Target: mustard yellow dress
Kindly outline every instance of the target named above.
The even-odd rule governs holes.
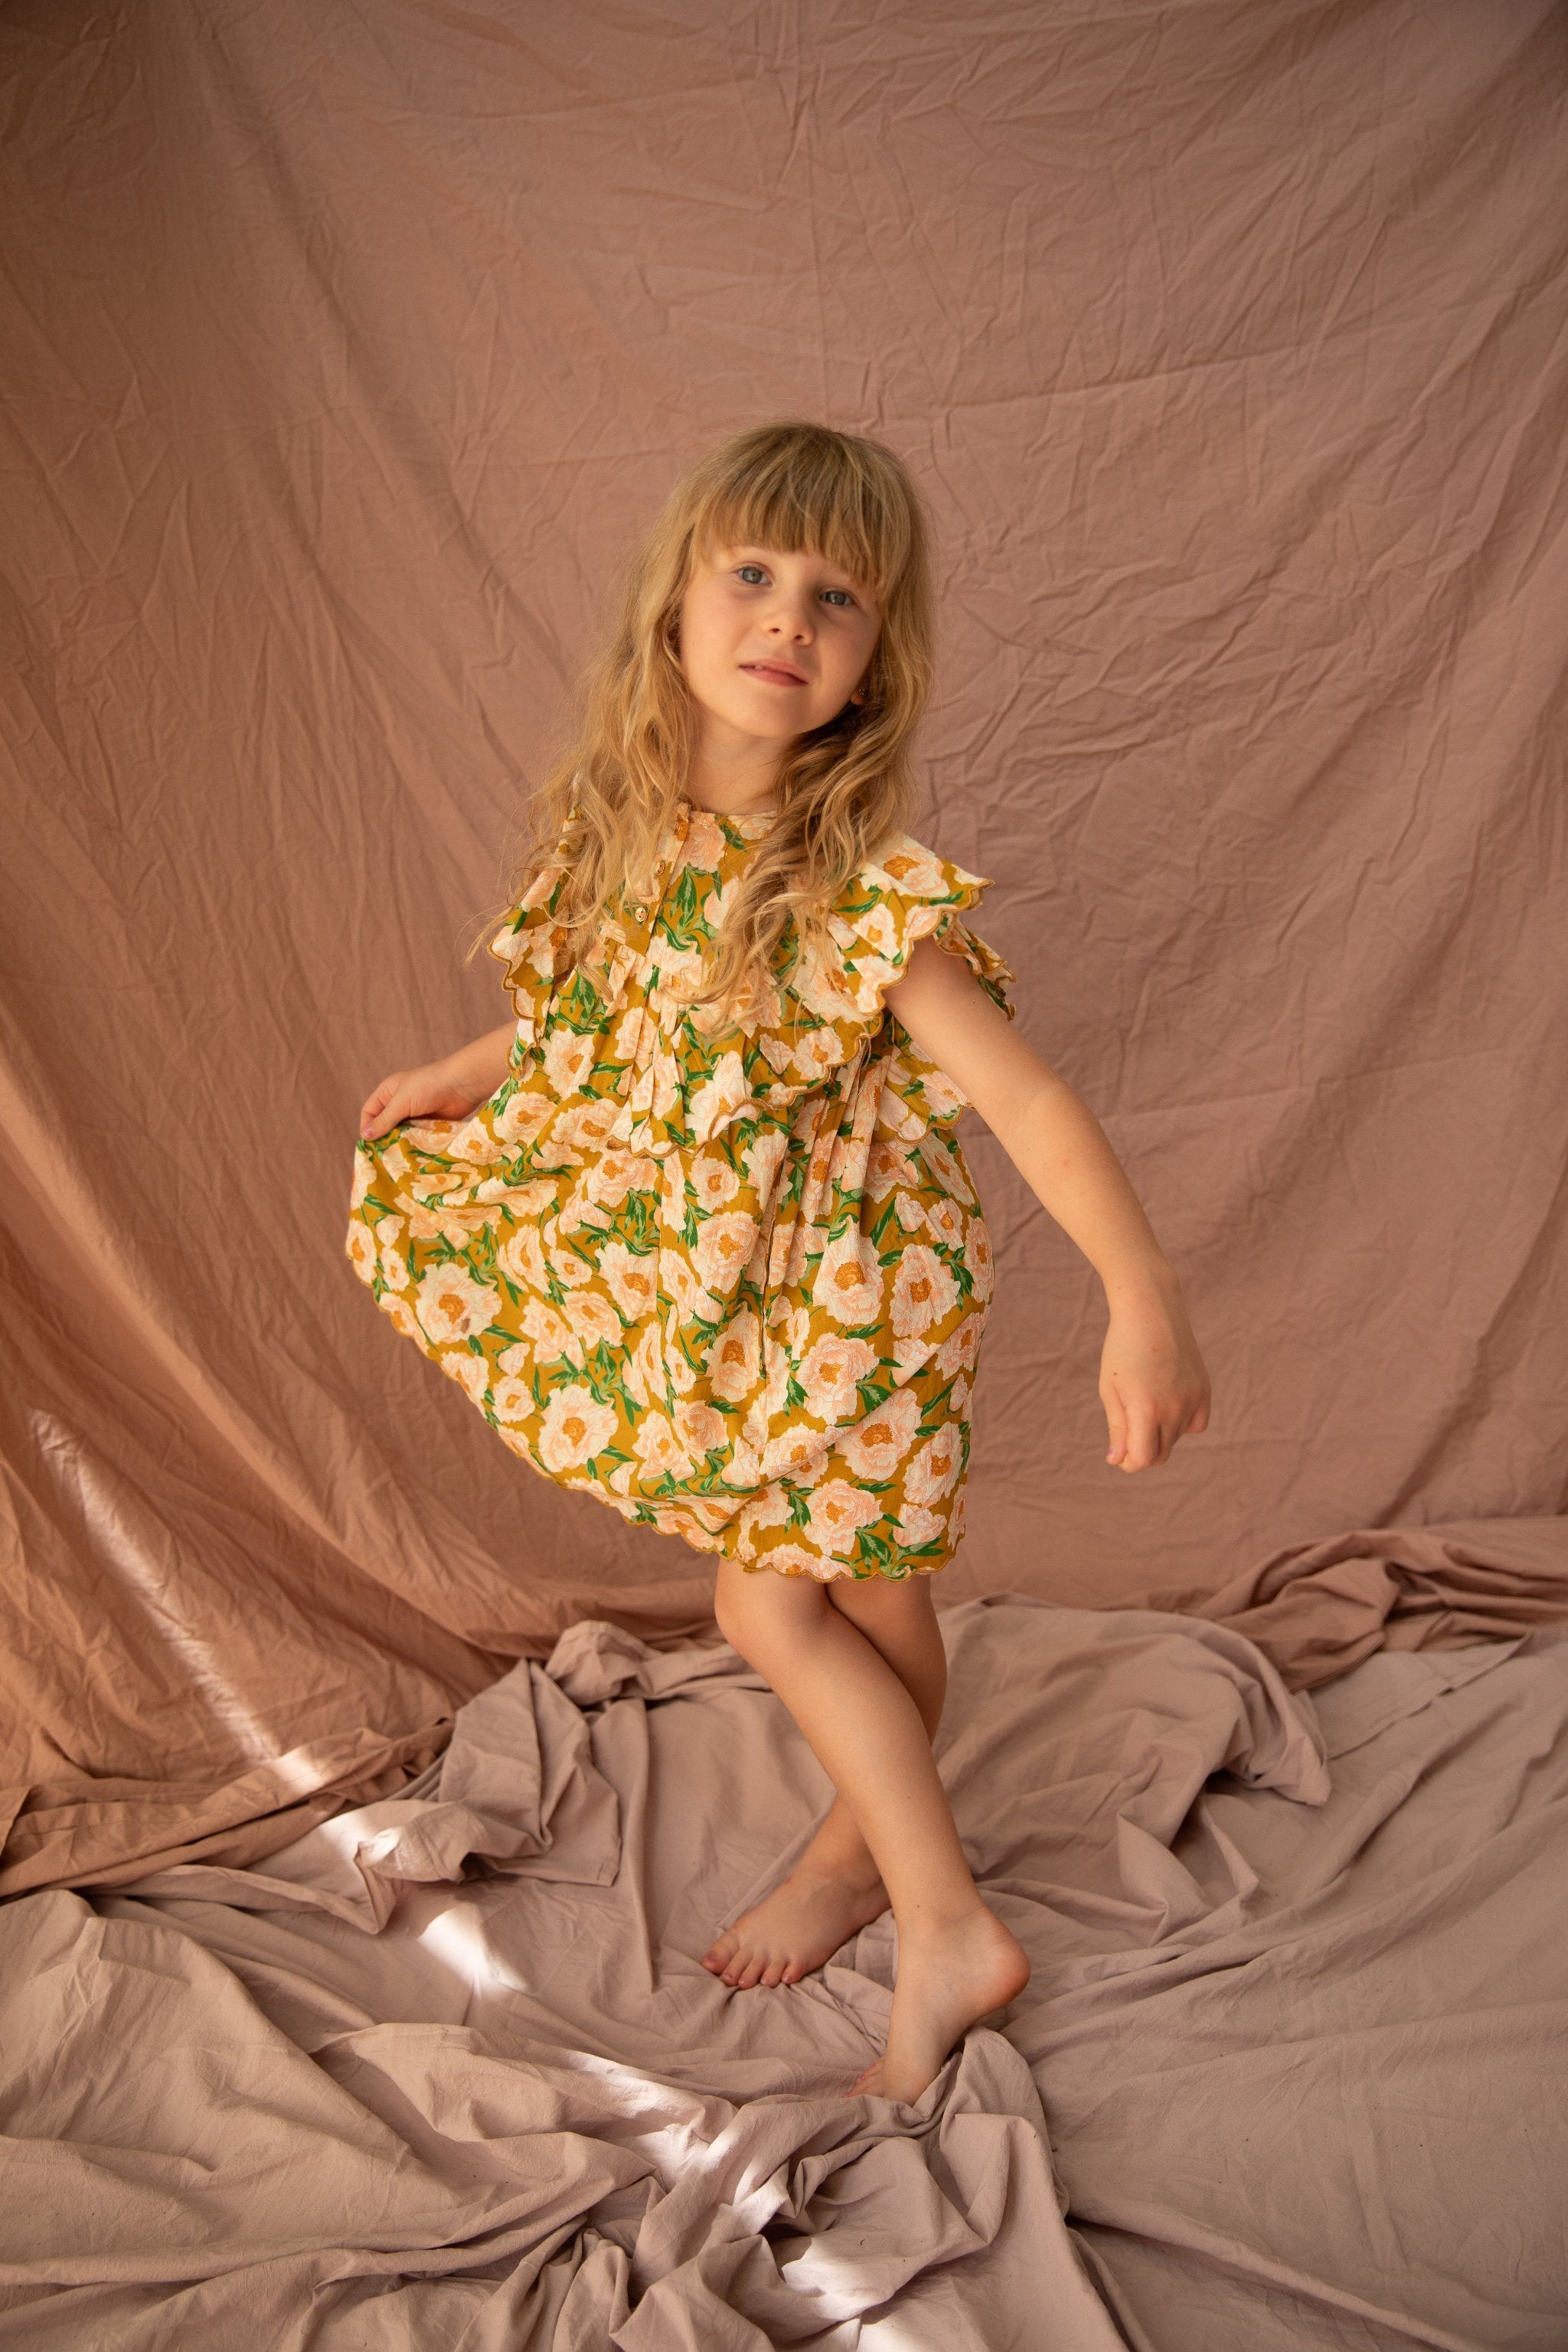
[[[700,962],[770,815],[721,816],[683,800],[660,846],[653,901],[612,904],[585,964],[563,975],[560,866],[546,866],[494,940],[519,1018],[506,1080],[462,1122],[418,1119],[358,1146],[347,1254],[384,1313],[462,1388],[510,1450],[548,1478],[702,1550],[791,1575],[901,1578],[942,1568],[962,1534],[971,1389],[994,1272],[990,1239],[953,1129],[968,1098],[914,1044],[881,1000],[923,935],[960,956],[1010,1018],[1012,970],[962,920],[989,884],[905,836],[856,876],[830,913],[830,941],[745,1020],[710,1028],[668,992]]]

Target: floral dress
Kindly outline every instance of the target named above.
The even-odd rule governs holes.
[[[547,864],[494,941],[519,1018],[504,1084],[466,1120],[419,1119],[358,1145],[347,1253],[384,1313],[460,1386],[509,1447],[539,1473],[698,1549],[790,1575],[901,1578],[942,1568],[962,1534],[971,1389],[993,1276],[991,1243],[953,1129],[968,1098],[913,1043],[881,1000],[923,935],[960,956],[1010,1018],[1012,971],[963,920],[988,884],[903,835],[856,875],[829,914],[830,939],[762,1004],[719,1024],[673,1002],[669,990],[698,966],[771,815],[723,816],[682,801],[661,845],[649,902],[613,901],[584,963],[568,974],[555,910],[564,868]]]

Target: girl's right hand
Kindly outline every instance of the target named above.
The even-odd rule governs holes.
[[[474,1074],[464,1066],[465,1055],[458,1055],[411,1070],[395,1072],[382,1080],[363,1104],[360,1116],[360,1137],[373,1139],[407,1119],[428,1116],[447,1119],[465,1118],[492,1090],[475,1083]]]

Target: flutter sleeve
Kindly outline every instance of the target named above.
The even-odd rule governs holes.
[[[795,994],[807,1014],[831,1026],[847,1053],[879,1037],[886,1023],[890,1054],[885,1085],[902,1103],[911,1128],[954,1123],[969,1100],[953,1079],[922,1054],[883,1002],[886,991],[901,980],[915,945],[926,936],[964,961],[979,983],[1011,1020],[1016,1013],[1009,992],[1016,975],[999,953],[973,931],[966,919],[990,883],[902,834],[856,874],[837,901],[827,920],[830,944],[815,954],[795,982]]]
[[[504,966],[503,982],[510,993],[518,1019],[517,1047],[532,1047],[541,1042],[543,1024],[552,1003],[569,937],[566,928],[554,919],[568,869],[566,845],[570,837],[570,826],[489,944],[489,950]]]

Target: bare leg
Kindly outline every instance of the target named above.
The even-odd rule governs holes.
[[[1021,1947],[981,1899],[970,1874],[916,1701],[879,1650],[814,1580],[745,1570],[725,1559],[719,1568],[715,1607],[723,1633],[781,1696],[846,1802],[888,1890],[900,1936],[899,1970],[884,2060],[862,2082],[892,2098],[913,2100],[929,2085],[955,2042],[980,2016],[1015,1998],[1028,1979],[1028,1963]]]
[[[735,1990],[792,1983],[823,1964],[848,1937],[888,1908],[888,1891],[849,1807],[838,1797],[796,1867],[780,1885],[715,1939],[702,1963]],[[934,1739],[946,1692],[946,1658],[927,1579],[913,1577],[901,1583],[840,1578],[824,1588],[830,1601],[864,1634],[910,1693],[929,1739]]]

